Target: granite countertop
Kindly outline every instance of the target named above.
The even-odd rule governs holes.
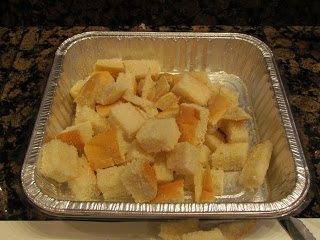
[[[142,23],[140,26],[111,28],[101,27],[83,27],[79,26],[70,28],[62,27],[0,27],[0,51],[1,55],[0,72],[0,87],[1,91],[0,116],[0,219],[23,220],[57,219],[34,210],[26,203],[20,182],[20,173],[24,157],[46,83],[53,61],[55,51],[64,40],[76,34],[92,30],[101,31],[117,30],[126,31],[183,31],[206,32],[236,32],[248,34],[258,38],[266,43],[272,50],[277,61],[281,77],[286,89],[287,95],[306,158],[313,176],[313,184],[310,193],[310,204],[297,216],[302,217],[320,217],[319,195],[320,191],[320,82],[319,74],[320,70],[320,27],[304,26],[269,27],[247,27],[217,26],[213,27],[203,26],[156,27],[152,29]]]

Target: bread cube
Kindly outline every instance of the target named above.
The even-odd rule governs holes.
[[[180,240],[183,234],[187,234],[186,233],[198,231],[199,227],[199,220],[197,219],[190,219],[186,220],[170,221],[161,223],[159,236],[164,239]]]
[[[184,74],[183,74],[180,80],[175,85],[172,89],[171,91],[182,98],[183,99],[188,102],[197,104],[201,106],[203,106],[207,105],[207,103],[210,97],[211,93],[207,86],[203,84],[190,75],[186,73]]]
[[[200,155],[199,162],[200,162],[202,166],[206,166],[207,165],[209,161],[209,157],[211,153],[211,150],[205,145],[201,145],[200,148]]]
[[[115,58],[111,59],[98,59],[96,63],[95,62],[94,70],[97,71],[108,71],[115,79],[118,75],[118,74],[125,71],[125,68],[122,59],[118,58]]]
[[[156,197],[150,202],[153,203],[180,203],[184,202],[184,190],[183,186],[184,184],[184,180],[182,179],[178,179],[173,182],[168,183],[161,185],[158,187],[158,191]]]
[[[224,236],[219,228],[214,228],[214,229],[207,231],[201,231],[203,230],[183,234],[181,240],[219,240],[228,240]]]
[[[248,147],[249,149],[248,143],[229,143],[218,146],[215,152],[213,152],[210,156],[211,164],[213,168],[214,169],[218,169],[226,171],[234,171],[241,170],[243,167],[248,155]]]
[[[150,162],[154,162],[154,154],[150,153],[148,153],[141,148],[139,144],[138,144],[136,140],[135,140],[129,145],[128,150],[126,154],[126,161],[129,162],[133,161],[134,160],[144,159],[149,161]]]
[[[115,106],[121,103],[122,102],[118,101],[112,104],[106,105],[102,105],[100,104],[96,105],[96,111],[100,116],[105,118],[109,116],[110,109],[114,106]]]
[[[228,100],[231,104],[232,107],[237,107],[239,104],[239,92],[234,91],[225,86],[221,86],[220,89],[220,95],[228,99]]]
[[[180,131],[181,135],[178,142],[188,142],[196,146],[202,145],[205,139],[205,135],[207,130],[208,119],[209,113],[208,109],[199,106],[195,104],[182,103],[179,108],[179,112],[176,120]]]
[[[181,174],[188,175],[194,175],[196,170],[199,163],[199,161],[200,149],[199,149],[193,145],[188,142],[181,142],[183,143],[178,143],[172,151],[167,154],[167,166],[168,168]]]
[[[138,93],[141,97],[143,99],[147,99],[151,101],[154,101],[155,97],[155,83],[152,79],[150,74],[147,74],[145,78],[140,81],[138,87]]]
[[[68,185],[71,191],[73,196],[73,200],[80,201],[88,201],[97,199],[101,193],[97,185],[97,179],[95,174],[85,156],[82,156],[79,160],[80,165],[79,170],[79,175],[75,178],[69,181],[68,180]]]
[[[133,139],[138,131],[145,122],[146,120],[141,114],[132,104],[128,103],[122,103],[120,104],[115,106],[110,109],[109,116],[110,125],[119,127],[124,133],[125,138],[129,140]]]
[[[94,109],[96,101],[100,94],[102,89],[107,85],[110,84],[114,84],[114,79],[110,74],[109,72],[95,72],[95,73],[91,75],[89,79],[80,90],[74,100],[77,104],[84,105],[86,105],[93,109]]]
[[[214,96],[209,100],[208,105],[209,113],[210,111],[209,118],[209,124],[208,129],[210,133],[211,133],[215,132],[218,128],[218,122],[231,106],[232,103],[226,97],[219,95],[215,96]]]
[[[91,123],[94,134],[98,134],[106,131],[110,129],[110,125],[108,119],[105,118],[100,116],[99,114],[89,107],[87,106],[82,106],[79,110],[77,107],[77,110],[75,118],[75,125],[79,125],[80,124],[88,121]]]
[[[217,130],[212,134],[208,134],[208,132],[205,136],[205,140],[204,144],[209,147],[209,149],[213,152],[221,145],[222,145],[226,143],[226,140],[224,136],[221,132]]]
[[[173,172],[170,168],[169,170],[167,166],[166,160],[162,161],[155,161],[155,163],[153,165],[154,170],[155,170],[157,181],[159,184],[163,184],[165,183],[172,182],[174,179]]]
[[[128,145],[123,138],[122,133],[118,128],[114,127],[107,131],[99,134],[95,136],[88,142],[86,144],[84,148],[85,153],[93,169],[96,170],[101,168],[105,168],[113,166],[116,164],[120,164],[125,162],[125,154],[127,151]]]
[[[161,97],[166,94],[170,91],[170,84],[169,84],[166,76],[161,76],[159,80],[156,82],[155,89],[155,101],[156,101]]]
[[[174,93],[170,92],[162,96],[156,101],[155,106],[157,108],[163,111],[164,111],[170,108],[178,108],[179,100],[179,99]]]
[[[214,196],[219,196],[223,195],[224,191],[224,177],[225,175],[223,170],[219,170],[211,169],[212,184],[213,190],[212,189]]]
[[[134,74],[137,79],[141,79],[145,77],[149,72],[151,76],[153,76],[160,73],[161,69],[161,68],[158,61],[154,60],[124,60],[124,64],[127,72]]]
[[[230,143],[244,142],[248,142],[248,138],[249,134],[248,135],[248,130],[244,121],[236,121],[222,120],[219,124],[219,128],[226,134],[227,138],[227,142]]]
[[[84,85],[85,84],[85,80],[80,80],[78,81],[74,84],[70,90],[70,94],[73,99],[75,99],[81,89]]]
[[[48,143],[44,144],[41,148],[38,161],[37,163],[37,167],[44,176],[52,179],[60,183],[69,181],[77,177],[79,173],[79,162],[77,149],[73,146],[63,142],[60,140],[52,140]]]
[[[125,166],[113,166],[113,167],[102,169],[97,169],[97,183],[99,188],[103,195],[104,199],[104,200],[109,201],[115,202],[122,201],[133,201],[133,199],[131,195],[123,184],[121,178],[125,168]]]
[[[126,165],[121,177],[122,182],[128,191],[132,195],[136,202],[149,202],[155,198],[158,190],[156,176],[154,171],[147,160],[134,160]]]
[[[179,129],[174,118],[168,118],[166,119],[151,119],[147,120],[137,133],[136,138],[141,147],[147,152],[151,153],[152,152],[156,153],[162,151],[169,151],[173,149],[177,143],[180,136]]]
[[[243,121],[252,119],[251,118],[251,116],[242,109],[243,108],[237,107],[232,107],[227,110],[227,111],[222,117],[221,119],[224,120]]]
[[[140,107],[141,108],[145,111],[148,117],[148,118],[152,118],[159,113],[158,112],[158,111],[156,107],[155,108],[153,102],[150,101],[146,99],[142,99],[142,98],[135,95],[127,91],[122,97],[125,100],[131,103],[136,106]]]
[[[240,175],[239,180],[240,184],[247,188],[254,189],[252,188],[257,188],[262,185],[269,166],[273,148],[272,142],[268,140],[259,144],[253,148],[249,153],[247,161],[245,163]]]
[[[118,77],[117,77],[116,81],[118,85],[123,87],[126,91],[130,91],[132,94],[136,94],[137,92],[137,83],[135,77],[132,73],[128,72],[124,72],[126,73],[119,73]]]
[[[83,150],[85,143],[87,143],[92,137],[94,133],[91,123],[87,121],[74,126],[68,127],[63,131],[54,137],[56,138],[54,139],[59,139],[67,144],[75,146],[79,151]]]
[[[127,90],[127,88],[119,83],[117,82],[110,82],[100,87],[102,88],[100,88],[98,91],[96,98],[96,103],[104,105],[112,104],[119,100],[122,96]]]

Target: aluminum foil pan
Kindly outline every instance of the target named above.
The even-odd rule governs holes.
[[[128,32],[87,32],[73,37],[63,42],[57,51],[23,166],[21,177],[23,188],[30,202],[37,208],[51,215],[67,217],[112,219],[119,218],[173,218],[192,217],[217,219],[254,218],[276,218],[295,213],[304,202],[310,184],[309,173],[285,93],[272,52],[262,41],[248,35],[232,33],[178,33]],[[57,185],[42,177],[36,170],[36,164],[41,146],[47,137],[53,136],[72,124],[74,109],[73,102],[68,92],[76,81],[87,77],[97,59],[120,57],[124,59],[155,59],[160,62],[163,72],[178,73],[184,71],[206,71],[212,81],[218,81],[240,92],[240,104],[254,119],[248,123],[251,139],[250,145],[269,139],[274,143],[274,149],[265,183],[255,193],[248,193],[235,183],[236,174],[229,174],[225,183],[226,195],[217,197],[213,203],[164,203],[160,204],[91,201],[85,202],[68,200],[68,195],[64,190],[63,185]],[[219,70],[232,75],[224,78],[216,77]]]

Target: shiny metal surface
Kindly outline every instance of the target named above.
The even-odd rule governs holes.
[[[68,217],[87,218],[175,218],[189,216],[204,218],[226,219],[241,218],[274,218],[293,214],[303,203],[310,184],[309,174],[294,123],[272,52],[264,43],[257,39],[248,35],[232,33],[177,33],[129,32],[90,32],[77,35],[65,41],[57,50],[54,62],[23,166],[21,177],[23,188],[30,201],[38,208],[52,215]],[[216,198],[214,203],[149,204],[145,203],[112,203],[100,201],[90,202],[81,202],[71,201],[63,185],[57,185],[43,178],[36,170],[36,164],[39,152],[43,141],[55,135],[71,124],[74,113],[74,106],[68,91],[77,80],[86,78],[92,70],[95,61],[99,58],[112,58],[121,57],[125,59],[156,59],[161,63],[163,72],[177,73],[184,71],[206,71],[212,81],[217,81],[217,72],[222,71],[236,76],[225,75],[225,78],[219,78],[220,82],[240,92],[240,103],[253,118],[248,124],[251,137],[251,146],[263,140],[270,139],[275,146],[265,184],[255,192],[251,193],[242,190],[240,186],[236,186],[225,183],[227,194]],[[236,181],[237,177],[231,174],[228,178],[230,182]]]

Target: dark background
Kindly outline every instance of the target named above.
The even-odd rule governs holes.
[[[252,26],[267,25],[272,26],[295,25],[320,25],[319,15],[320,1],[314,0],[206,0],[138,0],[134,1],[126,0],[68,0],[64,1],[58,0],[47,1],[37,0],[5,0],[0,2],[1,10],[1,26],[78,26],[107,26],[111,27],[122,26],[135,26],[143,23],[148,26],[152,27],[178,25],[243,25]]]

